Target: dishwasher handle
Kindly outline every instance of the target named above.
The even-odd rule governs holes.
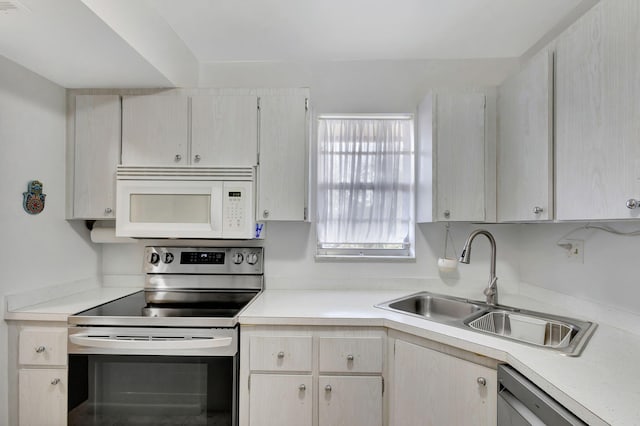
[[[499,419],[510,418],[510,416],[500,412],[500,410],[508,410],[525,418],[533,417],[540,420],[544,424],[563,426],[580,426],[587,425],[567,409],[512,367],[508,365],[498,365],[498,380],[499,384],[498,399],[502,399],[506,404],[499,404]],[[499,421],[498,426],[506,426],[514,423],[503,423]],[[531,420],[528,424],[535,425]]]

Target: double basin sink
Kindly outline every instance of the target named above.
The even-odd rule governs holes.
[[[595,323],[584,321],[506,306],[486,304],[482,302],[426,292],[421,292],[376,305],[376,307],[486,334],[556,351],[563,355],[578,356],[596,327]]]

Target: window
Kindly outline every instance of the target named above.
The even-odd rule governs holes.
[[[320,256],[378,256],[413,257],[414,221],[414,129],[412,115],[392,115],[388,116],[320,116],[318,121],[317,230],[318,245],[316,253]]]

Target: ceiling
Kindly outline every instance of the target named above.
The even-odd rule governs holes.
[[[593,4],[595,0],[248,0],[10,0],[17,8],[3,12],[0,8],[0,54],[65,87],[138,87],[197,86],[200,65],[204,63],[258,61],[280,62],[486,58],[507,58],[520,57],[544,36],[577,11]]]

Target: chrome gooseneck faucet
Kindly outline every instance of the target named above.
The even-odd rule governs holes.
[[[486,297],[487,304],[494,305],[498,304],[498,296],[497,279],[495,271],[496,269],[496,243],[492,234],[485,230],[480,229],[472,232],[467,239],[465,243],[460,257],[458,262],[469,264],[471,255],[471,245],[476,236],[483,235],[488,238],[491,246],[491,258],[489,284],[483,292]]]

